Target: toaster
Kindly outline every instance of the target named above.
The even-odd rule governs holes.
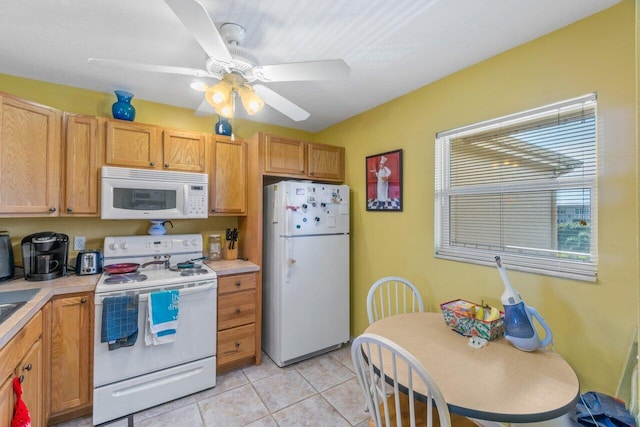
[[[102,254],[100,250],[89,250],[79,252],[77,256],[75,270],[76,275],[89,275],[98,274],[102,273],[103,269],[103,258]]]

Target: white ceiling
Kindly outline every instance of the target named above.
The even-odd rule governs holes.
[[[350,78],[342,81],[282,82],[265,84],[312,114],[306,121],[296,122],[267,106],[250,120],[316,132],[499,53],[553,31],[613,5],[620,0],[324,0],[225,0],[201,0],[217,27],[226,22],[238,23],[248,31],[242,47],[258,59],[261,65],[328,59],[343,59],[351,69]],[[195,78],[187,76],[115,69],[87,63],[89,57],[204,69],[205,52],[163,0],[3,0],[0,6],[0,73],[24,77],[104,92],[125,88],[135,94],[134,100],[141,99],[193,109],[200,105],[203,94],[188,87]],[[236,116],[246,118],[242,110]]]

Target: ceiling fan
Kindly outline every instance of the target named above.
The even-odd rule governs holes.
[[[257,59],[240,47],[245,35],[245,29],[238,24],[226,23],[221,26],[219,31],[200,0],[164,0],[181,21],[191,32],[208,56],[204,69],[145,64],[109,59],[89,58],[89,62],[97,65],[116,66],[134,70],[186,75],[203,78],[210,77],[221,81],[212,86],[201,81],[192,83],[191,88],[205,93],[205,99],[195,112],[202,114],[210,113],[210,104],[220,116],[232,117],[234,113],[236,96],[239,97],[247,113],[252,115],[261,110],[265,103],[295,121],[306,120],[310,114],[299,106],[262,84],[249,85],[255,81],[268,82],[327,80],[342,79],[348,77],[350,69],[344,61],[340,59],[266,65],[258,65]]]

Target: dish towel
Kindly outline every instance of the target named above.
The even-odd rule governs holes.
[[[103,305],[101,335],[101,343],[107,342],[110,351],[123,347],[133,346],[137,340],[138,332],[138,295],[124,295],[103,298]]]
[[[179,314],[179,290],[170,290],[151,293],[148,299],[148,315],[147,326],[145,329],[145,341],[146,345],[156,345],[170,343],[175,341]]]
[[[16,396],[16,401],[12,418],[11,427],[31,427],[31,423],[30,416],[29,412],[22,398],[22,391],[20,379],[16,376],[13,380],[13,386],[14,392]]]

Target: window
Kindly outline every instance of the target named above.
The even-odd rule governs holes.
[[[510,269],[584,280],[595,281],[597,264],[596,167],[596,94],[582,97],[508,116],[436,134],[435,221],[435,257],[494,266],[494,257],[499,254]]]

